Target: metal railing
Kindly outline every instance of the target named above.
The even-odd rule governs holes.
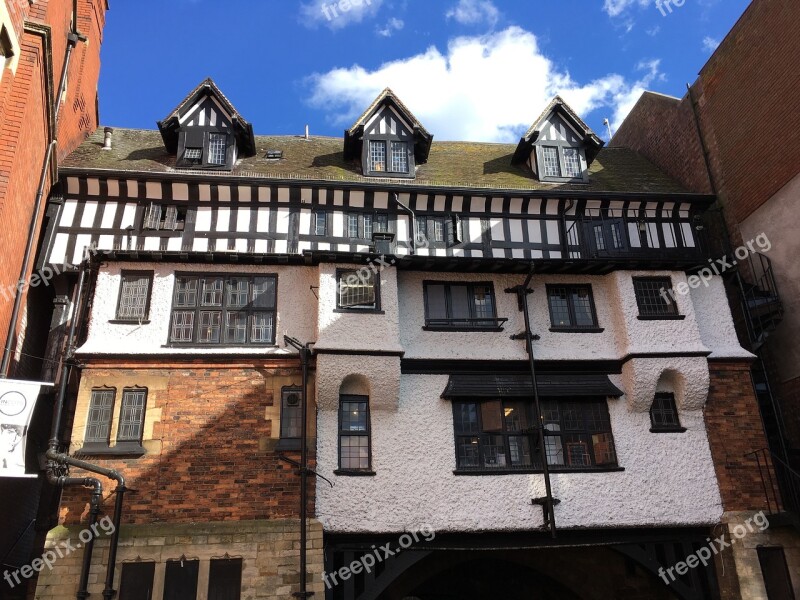
[[[746,259],[739,262],[737,276],[737,281],[740,290],[748,335],[753,349],[758,349],[765,341],[769,334],[775,330],[783,318],[784,311],[770,259],[759,253],[752,253]]]
[[[800,474],[796,471],[783,459],[768,448],[763,448],[747,454],[744,457],[754,457],[758,466],[762,487],[770,514],[788,511],[800,516]]]

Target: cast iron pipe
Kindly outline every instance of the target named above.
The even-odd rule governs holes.
[[[308,405],[307,391],[308,387],[308,360],[311,353],[310,344],[303,345],[297,340],[289,336],[284,336],[284,342],[296,348],[300,355],[302,372],[301,411],[302,418],[301,431],[301,460],[299,470],[301,479],[300,502],[300,591],[292,595],[297,598],[304,599],[311,597],[315,593],[307,591],[307,493],[308,459],[307,437]]]

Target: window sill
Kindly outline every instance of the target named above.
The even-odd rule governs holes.
[[[301,451],[301,439],[280,439],[275,446],[275,451]]]
[[[269,343],[257,344],[205,344],[185,343],[171,342],[160,347],[165,348],[174,348],[197,349],[261,349],[278,348],[277,344],[273,342]]]
[[[432,326],[427,326],[427,325],[422,328],[424,331],[441,332],[501,332],[505,330],[502,326],[492,327],[464,327]]]
[[[543,469],[530,469],[498,470],[492,469],[457,469],[452,472],[457,476],[502,476],[526,474],[543,474]],[[566,468],[550,467],[549,472],[559,474],[574,474],[598,473],[625,472],[625,467],[617,467],[575,468]]]
[[[333,472],[334,475],[340,476],[363,477],[368,477],[375,476],[377,472],[370,470],[356,470],[338,469]]]
[[[657,428],[650,427],[650,433],[683,433],[687,431],[687,428],[683,427],[658,428]]]
[[[687,315],[639,315],[637,318],[644,321],[651,320],[685,320]]]
[[[587,328],[567,327],[552,327],[548,330],[551,332],[558,333],[602,333],[606,329],[597,327],[592,328],[586,327]]]
[[[139,320],[127,319],[113,319],[108,321],[109,323],[114,324],[139,325],[150,324],[152,322],[148,319]]]
[[[333,310],[333,313],[360,314],[376,314],[381,315],[385,314],[385,311],[378,309],[373,309],[343,308],[338,308]]]
[[[112,447],[101,445],[97,445],[87,444],[75,452],[76,456],[97,456],[120,457],[139,457],[146,454],[144,447],[139,444],[135,443],[130,444],[126,443],[122,443]]]

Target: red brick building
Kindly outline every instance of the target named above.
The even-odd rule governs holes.
[[[97,88],[107,0],[3,0],[0,4],[0,223],[0,339],[6,351],[1,376],[37,380],[41,378],[42,361],[56,292],[49,286],[41,285],[24,289],[17,302],[17,281],[29,279],[35,268],[34,260],[40,240],[39,233],[46,218],[45,204],[56,182],[59,162],[80,144],[97,126]],[[27,562],[34,542],[33,531],[47,529],[47,523],[34,524],[42,484],[38,479],[0,479],[0,511],[3,515],[3,526],[0,532],[0,557],[6,563],[17,565]],[[35,415],[31,436],[47,438],[50,414]],[[28,458],[28,465],[36,463],[35,450]],[[0,597],[6,592],[0,586]]]
[[[758,400],[748,408],[755,416],[759,411],[775,462],[782,495],[778,508],[787,510],[796,523],[800,501],[800,294],[799,237],[796,231],[796,208],[800,193],[800,151],[792,136],[800,124],[800,114],[794,101],[800,88],[800,74],[795,64],[800,52],[800,4],[791,0],[754,0],[699,73],[699,77],[681,100],[646,91],[613,138],[611,147],[635,149],[691,191],[715,194],[726,224],[718,254],[727,254],[732,267],[724,273],[741,343],[759,357],[750,369]],[[790,562],[797,560],[799,542],[796,535],[785,550]],[[736,425],[719,420],[719,434]],[[759,252],[751,252],[754,239],[761,239]]]

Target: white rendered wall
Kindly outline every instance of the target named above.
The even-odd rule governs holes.
[[[88,338],[78,352],[100,354],[251,354],[261,352],[268,354],[286,354],[292,349],[283,348],[283,335],[289,335],[303,341],[316,339],[317,300],[309,287],[318,285],[318,272],[317,267],[220,265],[154,263],[112,263],[99,271],[90,317]],[[212,348],[193,348],[168,345],[170,319],[176,271],[190,273],[277,274],[276,347],[254,346],[233,348],[222,345]],[[148,323],[140,324],[111,323],[115,318],[123,270],[154,271]]]
[[[531,498],[545,496],[543,475],[456,476],[452,410],[451,402],[439,398],[447,383],[448,376],[403,375],[399,410],[371,410],[373,477],[349,477],[332,475],[337,463],[337,411],[324,409],[318,412],[318,472],[334,481],[336,486],[317,485],[316,513],[328,532],[398,532],[425,522],[438,531],[527,530],[542,526],[541,508],[531,505]],[[680,417],[686,433],[651,434],[648,412],[631,412],[624,397],[608,403],[621,472],[567,473],[552,475],[554,496],[562,500],[555,513],[559,528],[689,525],[707,525],[717,523],[722,514],[721,502],[704,426],[702,410],[681,411]]]

